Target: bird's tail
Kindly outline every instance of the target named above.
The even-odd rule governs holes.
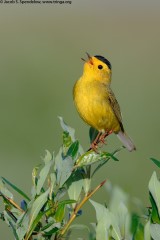
[[[136,148],[132,141],[127,135],[125,132],[119,131],[117,135],[117,136],[123,144],[128,150],[128,151],[132,151],[137,149]]]

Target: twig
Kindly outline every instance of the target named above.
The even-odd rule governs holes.
[[[0,191],[1,196],[5,199],[11,203],[11,205],[12,205],[23,213],[25,212],[21,207],[10,198],[6,196],[1,192]]]
[[[64,235],[68,229],[69,227],[76,217],[78,212],[82,207],[95,192],[96,192],[105,184],[106,180],[103,181],[103,182],[99,184],[96,188],[86,195],[80,203],[75,207],[74,211],[71,216],[69,220],[60,233],[57,239],[61,239],[59,238]]]

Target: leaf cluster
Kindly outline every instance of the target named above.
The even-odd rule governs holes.
[[[42,164],[35,167],[32,172],[32,181],[33,183],[29,197],[25,192],[2,176],[0,179],[0,196],[3,203],[4,209],[0,214],[0,219],[4,221],[12,230],[15,240],[49,240],[72,239],[72,231],[81,230],[82,237],[84,230],[87,234],[87,240],[120,240],[124,239],[129,240],[139,240],[143,239],[148,240],[156,240],[160,239],[160,184],[155,171],[149,182],[149,196],[151,204],[150,208],[144,208],[141,203],[136,205],[141,213],[139,214],[132,212],[129,207],[132,199],[118,187],[112,187],[110,183],[105,180],[92,189],[92,182],[97,171],[106,164],[109,160],[118,161],[116,154],[124,148],[122,147],[111,153],[99,151],[95,153],[92,149],[84,152],[79,142],[75,137],[75,130],[66,124],[60,116],[60,123],[63,130],[62,141],[62,145],[57,154],[50,153],[47,149]],[[88,200],[96,211],[96,218],[95,223],[91,223],[87,225],[73,222],[83,214],[82,207]],[[91,200],[91,197],[105,184],[110,200],[104,199],[104,205]],[[22,198],[20,206],[15,202],[11,189],[17,192]],[[90,140],[95,139],[97,133],[94,129],[90,129]],[[153,158],[151,160],[160,168],[160,162]]]
[[[90,231],[87,226],[80,224],[71,224],[75,219],[83,213],[81,209],[83,205],[105,182],[100,183],[95,189],[91,190],[91,174],[93,176],[109,159],[118,160],[114,155],[118,152],[112,153],[96,153],[92,150],[84,152],[78,140],[75,139],[75,130],[66,124],[60,116],[60,123],[63,130],[62,144],[57,155],[46,150],[46,153],[43,159],[43,163],[35,167],[32,172],[32,179],[33,185],[31,191],[31,196],[28,195],[4,177],[1,177],[0,182],[0,197],[2,198],[4,205],[4,211],[0,213],[1,220],[5,221],[12,230],[16,240],[42,239],[61,239],[66,234],[68,239],[73,229],[87,229],[88,235],[90,235]],[[20,206],[15,202],[12,192],[6,187],[8,186],[21,195],[22,199]],[[91,165],[97,163],[94,168],[91,173]]]

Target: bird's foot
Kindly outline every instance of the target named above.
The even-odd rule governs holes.
[[[99,138],[100,138],[102,134],[100,131],[94,140],[91,144],[90,148],[88,149],[91,150],[91,149],[97,153],[98,153],[97,148],[98,148]]]
[[[97,153],[98,153],[98,149],[97,151],[98,146],[97,142],[93,141],[91,144],[90,149],[88,150],[92,150]]]
[[[114,132],[111,130],[109,131],[105,131],[105,133],[101,134],[101,136],[99,138],[99,143],[101,143],[101,148],[103,145],[103,144],[107,145],[106,140],[105,138]]]
[[[100,147],[101,147],[105,144],[106,146],[107,142],[106,144],[106,140],[105,138],[114,132],[111,130],[109,131],[105,131],[102,135],[102,132],[99,132],[94,141],[92,142],[90,147],[88,151],[91,150],[96,151],[94,152],[98,153],[97,149],[98,147],[99,142],[101,144]]]

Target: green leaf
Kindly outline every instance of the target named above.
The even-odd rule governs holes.
[[[16,223],[15,224],[15,220],[14,216],[11,215],[9,211],[5,210],[3,212],[5,221],[8,225],[9,227],[11,222],[14,227]]]
[[[153,172],[152,176],[149,182],[149,188],[150,194],[151,194],[153,198],[155,203],[158,210],[158,214],[160,217],[160,183],[158,179],[157,178],[156,172]],[[151,204],[153,202],[152,200]]]
[[[20,240],[23,239],[24,239],[24,237],[26,234],[28,228],[29,220],[29,212],[27,208],[27,211],[20,216],[17,220],[17,224],[16,222],[17,227],[16,232]],[[29,203],[30,204],[32,201]]]
[[[32,225],[37,216],[40,212],[40,211],[46,202],[48,198],[49,190],[49,188],[47,191],[43,193],[38,197],[36,199],[33,203],[33,204],[30,211],[30,219],[28,229],[27,235],[25,239],[26,240],[30,239],[29,238],[30,229],[32,228]]]
[[[116,219],[121,233],[122,238],[125,239],[129,239],[130,237],[130,215],[127,208],[123,202],[120,202],[118,206],[118,210],[116,215],[115,216]]]
[[[150,229],[150,220],[147,220],[149,221],[145,224],[144,231],[144,239],[147,240],[151,240]]]
[[[57,231],[61,228],[61,223],[58,222],[58,223],[54,221],[54,223],[51,219],[51,222],[46,225],[49,227],[45,228],[45,225],[42,229],[41,227],[41,232],[42,232],[47,236],[51,235]]]
[[[65,212],[65,205],[71,204],[77,202],[74,200],[65,200],[61,202],[58,204],[58,207],[55,214],[55,218],[57,222],[61,222],[63,220]]]
[[[53,228],[49,231],[47,233],[45,230],[45,236],[49,236],[53,234],[54,233],[55,233],[60,229],[56,227],[55,227]]]
[[[63,204],[66,205],[74,203],[76,203],[76,200],[70,199],[69,199],[59,202],[59,205],[62,205],[60,204],[64,205]]]
[[[44,231],[51,227],[51,225],[52,225],[56,222],[53,220],[47,224],[43,227],[42,226],[41,231]]]
[[[15,227],[12,223],[11,221],[10,224],[10,225],[12,229],[14,236],[16,240],[20,240],[16,232],[16,228]]]
[[[97,224],[96,231],[96,239],[99,240],[106,239],[107,235],[108,235],[107,232],[109,229],[111,225],[111,219],[109,217],[109,210],[102,205],[92,200],[90,200],[91,203],[94,207],[96,211]]]
[[[69,148],[72,144],[73,143],[71,137],[68,132],[63,132],[63,139],[62,152],[63,160],[67,155],[67,153]]]
[[[13,184],[5,178],[3,177],[1,177],[3,181],[9,185],[11,187],[22,196],[29,201],[30,201],[30,198],[20,189]]]
[[[134,240],[144,240],[144,227],[140,222],[138,225],[134,236]]]
[[[46,213],[50,211],[50,209],[48,209],[42,212],[39,212],[39,213],[33,222],[28,233],[27,234],[27,238],[29,238],[32,234],[35,229],[40,222],[40,221],[45,214],[48,214]],[[39,229],[41,227],[41,223],[40,225]]]
[[[55,197],[54,198],[55,202],[58,201],[58,203],[60,199],[65,195],[67,191],[65,187],[61,187],[63,188],[59,188],[57,192]]]
[[[9,198],[13,199],[13,194],[6,188],[4,183],[1,177],[0,180],[0,193],[1,193],[5,196]]]
[[[99,161],[102,161],[106,159],[107,158],[109,158],[107,154],[109,153],[96,153],[95,151],[91,150],[90,150],[88,151],[79,157],[77,161],[76,160],[75,168],[77,167],[81,167],[85,166],[90,165]]]
[[[133,235],[134,235],[138,227],[139,221],[139,216],[136,215],[138,214],[132,213],[131,220],[131,233],[133,233]]]
[[[120,231],[123,240],[124,239],[130,239],[130,234],[131,236],[130,230],[131,226],[131,217],[127,208],[128,200],[128,196],[123,190],[116,186],[114,186],[111,190],[111,186],[107,184],[106,187],[108,187],[108,191],[109,191],[111,195],[108,207],[110,211],[114,216],[113,219],[114,219],[114,223],[116,226],[117,224]]]
[[[89,240],[90,239],[95,240],[95,237],[94,239],[92,238],[91,237],[91,233],[90,229],[87,225],[81,224],[73,224],[69,227],[68,232],[73,232],[75,229],[75,232],[76,234],[78,229],[81,233],[85,234],[83,233],[86,232],[87,232],[88,237],[84,238],[81,239],[88,239]],[[78,238],[79,240],[82,238]]]
[[[61,222],[63,220],[65,212],[65,205],[71,204],[77,202],[74,200],[65,200],[61,202],[58,204],[58,207],[55,214],[55,218],[57,222]]]
[[[59,204],[55,214],[55,218],[57,222],[61,222],[63,220],[65,212],[65,204]]]
[[[98,166],[96,167],[91,176],[93,177],[96,172],[107,163],[110,159],[111,157],[113,160],[113,157],[115,161],[118,161],[117,157],[116,159],[115,156],[116,154],[123,149],[125,148],[123,146],[117,149],[113,152],[111,153],[104,153],[104,155],[105,156],[101,155],[106,158],[102,159],[101,160]],[[108,154],[109,154],[111,155],[109,156]]]
[[[118,212],[120,203],[123,203],[126,207],[128,203],[128,196],[129,198],[128,194],[125,193],[120,187],[116,186],[115,185],[112,189],[110,200],[108,206],[111,212],[115,214]]]
[[[85,177],[84,178],[83,187],[85,195],[87,195],[91,190],[91,183],[92,179],[88,176],[87,176]]]
[[[67,156],[71,156],[73,160],[77,155],[79,147],[79,141],[77,140],[73,143],[72,144],[69,148],[67,152]]]
[[[71,157],[69,157],[69,156],[64,159],[63,160],[62,153],[62,148],[60,148],[60,150],[55,159],[55,170],[57,174],[57,183],[59,186],[59,188],[63,186],[64,182],[65,183],[72,173],[73,167],[73,161]]]
[[[92,143],[96,138],[99,133],[99,131],[92,127],[90,127],[89,131],[90,143]]]
[[[76,163],[75,167],[82,167],[88,165],[90,165],[98,161],[99,161],[99,154],[98,154],[92,150],[91,150],[87,152],[86,152],[82,155],[80,156],[76,162]]]
[[[37,183],[37,179],[38,171],[40,167],[42,164],[41,164],[37,165],[37,166],[33,168],[32,173],[32,178],[33,184],[36,188]]]
[[[152,224],[150,225],[150,229],[151,237],[155,240],[159,240],[160,238],[160,225],[158,224]]]
[[[50,179],[49,186],[50,191],[49,194],[49,199],[52,200],[53,194],[53,190],[56,184],[56,175],[54,172],[50,174],[50,176],[49,181]]]
[[[45,236],[39,235],[37,235],[36,238],[32,239],[35,240],[46,240]],[[52,239],[50,238],[46,239],[48,240]]]
[[[46,154],[44,158],[43,159],[45,164],[46,164],[53,160],[54,159],[54,155],[53,157],[52,155],[48,150],[44,150],[46,151]]]
[[[111,159],[115,161],[119,161],[119,159],[115,157],[112,153],[107,153],[105,154],[106,158],[107,156],[111,158]]]
[[[158,209],[154,199],[151,193],[149,193],[150,201],[152,206],[151,217],[153,223],[160,223],[160,218],[158,213]]]
[[[21,213],[20,212],[19,210],[14,212],[14,210],[18,210],[16,209],[14,207],[9,210],[9,208],[5,208],[7,209],[5,210],[8,215],[10,218],[11,220],[12,218],[12,223],[14,223],[15,224],[17,220],[17,216]]]
[[[14,235],[16,240],[20,240],[23,239],[24,235],[25,235],[26,231],[23,227],[23,226],[20,227],[20,231],[18,231],[19,229],[18,230],[18,225],[19,224],[15,223],[15,220],[11,214],[10,216],[10,212],[5,210],[3,213],[4,218],[7,224],[12,228],[13,232]],[[22,217],[21,215],[20,217]]]
[[[74,171],[74,175],[73,173],[67,182],[67,184],[68,194],[70,199],[73,199],[77,201],[78,200],[82,190],[83,186],[83,177],[80,171],[76,171],[75,173]],[[75,204],[74,203],[72,207],[74,208]]]
[[[64,158],[68,156],[70,156],[74,159],[79,151],[80,154],[84,153],[83,152],[83,150],[81,146],[80,146],[78,141],[76,140],[75,139],[75,130],[69,126],[65,123],[62,117],[59,117],[61,126],[63,130],[63,138],[62,153],[62,157]]]
[[[160,161],[153,158],[149,158],[157,165],[160,169]]]
[[[71,138],[74,143],[75,139],[75,130],[69,126],[64,122],[63,118],[59,116],[60,123],[62,128],[64,132],[68,132],[71,137]]]
[[[107,208],[100,204],[92,200],[89,200],[94,207],[96,211],[97,224],[96,231],[96,240],[108,239],[112,236],[114,240],[121,240],[122,238],[119,228],[117,224],[116,218],[114,216]],[[110,229],[112,229],[111,233],[110,234]]]
[[[91,227],[90,235],[89,236],[89,240],[96,240],[96,223],[90,223]],[[107,240],[108,240],[108,239],[107,238]]]
[[[69,227],[70,231],[71,229],[82,230],[82,231],[87,230],[90,234],[90,230],[88,226],[83,224],[73,224]]]
[[[37,182],[36,191],[37,195],[39,195],[44,184],[48,176],[48,174],[50,170],[52,165],[53,165],[54,161],[53,159],[52,161],[52,157],[49,152],[48,150],[47,153],[44,159],[45,163],[45,165],[41,170],[39,174],[39,177]]]
[[[66,150],[65,152],[67,152],[68,147],[69,148],[73,142],[70,135],[69,136],[69,132],[65,131],[63,131],[63,146]]]

